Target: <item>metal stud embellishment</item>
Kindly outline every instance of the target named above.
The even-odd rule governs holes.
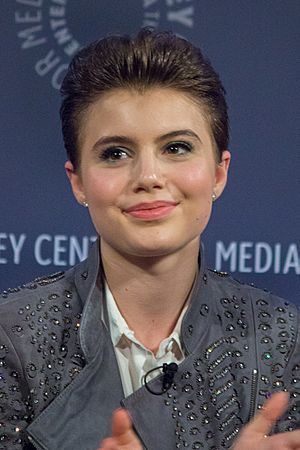
[[[34,280],[26,284],[24,284],[18,287],[12,288],[10,288],[0,293],[1,298],[6,298],[11,294],[19,292],[26,289],[31,290],[35,290],[39,286],[45,286],[56,282],[60,280],[65,277],[65,273],[64,271],[60,271],[54,273],[47,276],[43,276],[35,278]]]
[[[295,334],[295,308],[287,302],[283,302],[273,308],[272,303],[264,299],[260,299],[256,301],[257,308],[257,319],[258,339],[261,345],[261,368],[262,374],[260,378],[258,407],[263,404],[265,398],[271,392],[275,390],[285,390],[288,385],[291,399],[295,399],[294,395],[296,391],[293,386],[292,378],[288,379],[285,369],[290,356]],[[284,419],[279,422],[277,431],[289,431],[300,426],[299,420],[292,413],[295,406],[295,401],[291,401],[289,411],[285,413]]]
[[[195,354],[188,380],[188,384],[178,385],[176,409],[171,412],[174,421],[176,441],[175,448],[184,448],[183,442],[190,448],[220,449],[230,448],[244,422],[248,420],[247,414],[252,410],[255,414],[255,406],[261,407],[272,391],[285,389],[287,381],[290,387],[295,386],[292,396],[295,400],[291,407],[287,416],[291,422],[290,426],[282,425],[287,429],[295,429],[295,410],[300,406],[300,370],[298,365],[297,370],[288,381],[283,377],[296,330],[295,321],[296,314],[286,305],[277,308],[275,314],[272,302],[267,297],[261,296],[261,291],[257,290],[259,297],[255,298],[255,290],[253,290],[253,307],[246,295],[225,295],[219,299],[219,306],[216,311],[207,300],[207,306],[216,313],[215,322],[211,310],[212,321],[221,327],[223,335],[209,343],[205,348],[201,347]],[[253,326],[256,331],[258,351],[257,355],[258,361],[254,358],[256,348],[253,344]],[[255,382],[252,375],[255,369],[250,365],[251,361],[260,366],[255,371]],[[250,399],[249,412],[245,406],[245,397]],[[209,273],[203,285],[210,285]],[[199,313],[203,317],[203,302],[199,307]],[[198,330],[194,323],[194,334]]]
[[[0,424],[0,449],[5,448],[6,442],[17,444],[19,449],[26,446],[27,438],[23,430],[31,421],[41,413],[44,409],[81,371],[85,364],[85,359],[80,349],[78,332],[81,318],[81,306],[77,303],[73,305],[73,293],[71,288],[61,291],[55,285],[55,276],[49,279],[38,279],[36,282],[49,285],[53,283],[53,291],[48,289],[45,297],[37,297],[34,301],[22,304],[15,312],[15,320],[11,327],[10,331],[16,346],[19,342],[28,347],[27,360],[23,361],[24,367],[24,373],[8,369],[8,362],[11,358],[9,347],[3,344],[0,345],[0,411],[9,407],[8,412],[16,425],[12,430],[11,419]],[[24,399],[24,392],[29,392]]]
[[[237,399],[235,376],[232,371],[243,372],[247,365],[242,361],[243,356],[242,347],[237,347],[238,341],[236,337],[231,334],[232,329],[228,327],[228,334],[213,341],[202,350],[199,356],[194,358],[193,365],[194,371],[186,371],[181,375],[183,380],[188,378],[188,383],[184,384],[178,394],[178,401],[175,412],[173,409],[172,417],[176,422],[176,448],[183,448],[183,441],[190,448],[207,448],[207,440],[212,439],[212,448],[228,448],[232,442],[231,437],[236,435],[236,429],[242,424],[239,415],[241,406]],[[233,320],[234,316],[241,317],[242,308],[235,308],[236,304],[240,307],[238,298],[223,302],[227,312],[228,307],[238,312],[230,313],[225,316],[227,321]],[[233,357],[238,359],[237,366],[233,365]],[[244,350],[248,350],[248,346],[244,344]],[[188,436],[182,430],[188,431]],[[178,404],[184,404],[181,408]]]

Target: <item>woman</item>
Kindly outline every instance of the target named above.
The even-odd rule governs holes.
[[[74,59],[62,85],[63,101],[61,111],[63,134],[68,157],[65,167],[77,202],[88,208],[99,237],[87,260],[67,272],[37,279],[31,284],[5,294],[0,308],[1,326],[0,342],[1,372],[0,418],[1,426],[0,446],[7,449],[94,450],[101,445],[101,450],[173,450],[177,448],[233,449],[246,450],[255,445],[257,449],[300,449],[299,372],[299,315],[295,306],[266,292],[239,283],[226,274],[207,270],[203,250],[199,251],[200,237],[208,222],[214,201],[221,195],[226,183],[229,165],[227,109],[221,82],[209,63],[193,45],[171,34],[142,30],[135,39],[112,37],[98,41],[85,48]],[[281,391],[265,401],[276,390],[288,390],[291,397]]]

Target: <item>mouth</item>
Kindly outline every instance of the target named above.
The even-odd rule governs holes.
[[[129,215],[138,219],[151,220],[159,219],[167,216],[175,209],[178,204],[177,202],[169,201],[157,201],[151,202],[140,203],[126,209],[124,212]]]

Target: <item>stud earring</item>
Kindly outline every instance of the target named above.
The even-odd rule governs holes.
[[[87,208],[89,206],[87,202],[85,201],[84,201],[80,204],[83,204],[81,205]]]
[[[213,192],[212,196],[212,200],[213,202],[216,201],[217,197],[215,193]]]

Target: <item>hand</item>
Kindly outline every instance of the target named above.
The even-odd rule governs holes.
[[[279,433],[272,436],[268,436],[276,422],[280,418],[287,408],[289,396],[287,392],[279,392],[273,394],[271,398],[267,400],[262,409],[249,424],[244,427],[232,448],[232,450],[300,450],[300,430],[289,432]]]
[[[98,450],[142,450],[142,445],[139,440],[134,431],[133,432],[132,422],[128,413],[125,409],[118,409],[113,413],[112,420],[112,437],[107,438],[102,441],[101,446]]]

